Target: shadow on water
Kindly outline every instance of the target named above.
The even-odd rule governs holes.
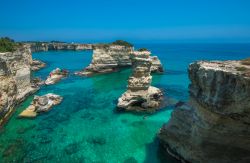
[[[158,138],[156,137],[155,137],[153,142],[148,144],[146,144],[146,157],[144,161],[144,163],[158,163],[156,162],[163,163],[179,163],[181,162],[177,160],[168,154],[166,150],[161,146]],[[151,154],[155,152],[156,150],[157,152],[157,159]]]

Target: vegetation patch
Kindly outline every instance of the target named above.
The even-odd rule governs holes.
[[[236,70],[239,71],[247,71],[249,69],[245,67],[236,67]]]
[[[3,37],[1,38],[0,39],[0,52],[13,52],[16,48],[17,44],[18,46],[17,42],[16,44],[14,40],[7,37]]]
[[[146,48],[141,48],[139,49],[137,50],[141,52],[144,51],[150,51]]]
[[[122,40],[117,40],[111,44],[115,45],[119,45],[129,47],[133,47],[133,44],[130,43]]]
[[[246,65],[250,65],[250,58],[248,58],[243,60],[242,59],[241,64]]]

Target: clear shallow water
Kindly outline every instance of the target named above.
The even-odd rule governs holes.
[[[18,119],[17,115],[31,103],[32,96],[22,103],[6,125],[0,131],[0,162],[125,162],[129,163],[138,162],[166,162],[171,163],[176,162],[172,159],[163,157],[163,154],[159,150],[156,134],[162,125],[169,120],[172,108],[168,107],[158,113],[144,117],[146,115],[137,115],[125,113],[118,113],[115,111],[116,101],[126,89],[127,80],[131,70],[127,69],[115,73],[95,76],[90,78],[77,77],[72,75],[55,85],[43,87],[37,94],[42,95],[50,92],[58,94],[64,97],[63,103],[55,107],[49,112],[41,115],[34,119]],[[206,59],[210,60],[215,59],[225,60],[230,59],[242,59],[250,56],[250,45],[230,44],[232,45],[212,44],[150,44],[143,44],[136,47],[145,47],[151,49],[154,55],[158,55],[164,65],[166,73],[162,75],[153,75],[153,85],[163,89],[167,96],[179,100],[188,100],[188,84],[189,82],[186,71],[188,64],[195,60]],[[41,76],[44,80],[51,70],[57,67],[69,69],[72,73],[88,65],[91,59],[92,51],[81,52],[71,51],[52,51],[33,54],[33,57],[44,61],[49,64],[47,67],[33,74],[35,76]]]

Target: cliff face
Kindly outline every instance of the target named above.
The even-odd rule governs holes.
[[[76,73],[79,75],[91,75],[101,73],[113,72],[118,70],[123,67],[127,67],[132,65],[132,62],[130,58],[131,53],[135,51],[133,47],[129,47],[117,45],[98,45],[100,46],[95,46],[93,52],[92,60],[89,66],[84,69],[84,70]],[[154,72],[163,72],[163,68],[159,59],[155,56],[150,56],[152,61],[151,71]]]
[[[0,53],[0,125],[8,116],[12,111],[14,106],[21,101],[28,95],[36,90],[37,89],[35,89],[31,87],[30,78],[30,65],[32,61],[31,53],[30,48],[29,46],[24,46],[13,52]]]
[[[250,162],[250,89],[250,65],[243,65],[238,61],[227,61],[225,62],[197,62],[190,65],[189,70],[189,77],[191,81],[190,88],[190,99],[189,103],[178,107],[172,114],[170,121],[161,128],[159,135],[161,141],[168,151],[176,157],[191,162],[225,163],[232,162]]]
[[[93,53],[92,60],[89,66],[85,68],[82,72],[79,73],[79,75],[89,75],[101,73],[112,72],[117,70],[122,67],[131,66],[131,64],[130,55],[133,50],[133,48],[124,46],[114,45],[109,45],[105,46],[98,46],[94,47]]]
[[[79,44],[71,43],[73,44],[67,43],[41,43],[39,44],[33,43],[30,44],[31,48],[31,51],[34,52],[44,51],[55,50],[91,50],[92,48],[92,44]]]
[[[132,70],[133,70],[132,74],[129,78],[128,83],[128,90],[119,98],[117,106],[118,108],[123,109],[127,111],[153,111],[159,107],[162,100],[162,92],[157,88],[151,86],[152,77],[150,74],[151,72],[152,60],[150,57],[150,52],[146,51],[144,52],[133,52],[131,56],[132,64]]]

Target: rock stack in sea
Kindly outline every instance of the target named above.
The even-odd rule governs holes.
[[[19,114],[19,117],[26,118],[32,118],[36,117],[39,113],[44,112],[48,112],[52,107],[61,103],[63,98],[61,96],[54,94],[50,93],[43,96],[35,96],[30,106],[23,111]]]
[[[118,100],[117,108],[127,111],[134,111],[139,112],[143,111],[150,112],[154,111],[159,108],[162,100],[163,95],[160,89],[159,89],[155,87],[151,86],[152,76],[149,74],[151,73],[152,59],[150,58],[150,54],[152,54],[148,51],[135,51],[131,54],[132,66],[132,75],[129,77],[127,90]]]
[[[129,67],[133,64],[132,63],[130,56],[133,51],[134,53],[134,47],[130,44],[126,42],[123,41],[122,44],[116,44],[116,42],[115,42],[111,44],[98,44],[94,46],[93,47],[93,53],[92,60],[89,66],[88,66],[84,69],[81,71],[74,73],[77,75],[85,76],[89,76],[97,74],[113,72],[120,70],[120,69],[125,67]],[[160,73],[163,72],[163,67],[158,57],[156,56],[150,56],[152,63],[151,71]]]
[[[90,75],[103,73],[112,72],[116,71],[123,67],[127,67],[132,65],[131,64],[130,55],[133,50],[133,47],[120,45],[111,45],[113,44],[108,45],[104,44],[105,45],[96,45],[93,49],[93,53],[92,60],[89,66],[84,69],[84,70],[77,73],[79,75],[86,75],[86,76]]]
[[[189,77],[191,81],[189,88],[190,94],[190,102],[179,106],[173,111],[171,118],[167,124],[164,124],[159,133],[159,138],[161,143],[170,154],[179,159],[190,162],[222,163],[235,162],[245,163],[250,162],[250,63],[249,59],[244,61],[227,61],[221,62],[217,61],[211,62],[204,62],[202,61],[194,63],[189,66]]]
[[[54,69],[51,73],[50,71],[50,73],[46,80],[45,79],[45,84],[47,85],[51,85],[56,83],[60,81],[62,78],[66,77],[69,73],[69,71],[64,69],[62,70],[59,68]]]
[[[39,88],[33,88],[31,85],[31,78],[30,80],[31,73],[30,69],[31,69],[32,58],[31,53],[30,46],[26,45],[25,46],[21,46],[16,48],[17,49],[13,52],[8,52],[0,53],[0,125],[4,122],[13,110],[16,105],[23,100],[30,94],[36,91]]]

